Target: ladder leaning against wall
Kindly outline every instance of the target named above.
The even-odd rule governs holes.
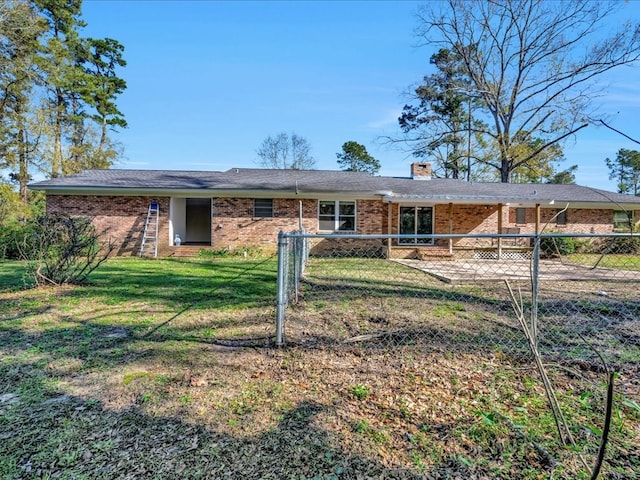
[[[158,201],[150,201],[144,229],[140,251],[139,256],[153,255],[153,257],[157,257],[158,238],[159,216],[159,205]]]

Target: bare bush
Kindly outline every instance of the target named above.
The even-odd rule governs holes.
[[[21,248],[22,258],[29,261],[29,273],[33,278],[36,285],[47,285],[78,284],[84,282],[89,274],[106,260],[115,247],[112,243],[104,244],[99,241],[99,236],[90,219],[86,217],[72,217],[65,214],[55,216],[43,216],[33,221],[33,226],[25,237]]]

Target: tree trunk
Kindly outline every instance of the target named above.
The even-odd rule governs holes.
[[[64,99],[60,88],[56,88],[56,103],[55,107],[56,109],[55,114],[54,149],[51,166],[51,177],[56,178],[59,176],[62,169],[63,156],[62,151],[62,141],[63,117]]]
[[[102,154],[103,152],[104,154],[104,149],[107,139],[107,121],[106,116],[102,118],[101,130],[101,134],[98,151]]]
[[[511,176],[512,170],[512,162],[507,158],[502,158],[501,163],[500,173],[501,175],[501,183],[510,183]]]
[[[22,202],[26,205],[28,200],[28,191],[27,186],[29,178],[28,167],[28,155],[27,134],[24,128],[21,126],[18,133],[18,161],[19,161],[17,178],[19,185],[19,195]]]

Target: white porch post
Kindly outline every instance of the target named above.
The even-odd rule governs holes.
[[[449,234],[453,234],[453,203],[449,203]],[[453,252],[453,239],[449,237],[449,253],[452,254]]]

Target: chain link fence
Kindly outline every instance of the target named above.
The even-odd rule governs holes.
[[[542,234],[397,236],[280,234],[279,240],[279,270],[277,344],[285,347],[300,346],[338,352],[355,348],[363,355],[373,356],[385,352],[385,360],[373,373],[385,379],[402,374],[407,358],[470,355],[482,359],[506,360],[525,370],[531,366],[542,387],[538,395],[553,410],[559,440],[570,450],[602,459],[607,438],[602,428],[607,416],[618,415],[618,422],[628,421],[608,442],[617,442],[618,452],[624,452],[640,441],[640,237],[631,234],[585,235]],[[587,403],[602,423],[574,425],[565,411],[579,411]],[[613,386],[614,397],[608,399],[609,383]],[[637,448],[633,462],[640,468]],[[519,408],[517,399],[512,399],[512,408]],[[582,460],[586,467],[595,462]]]

